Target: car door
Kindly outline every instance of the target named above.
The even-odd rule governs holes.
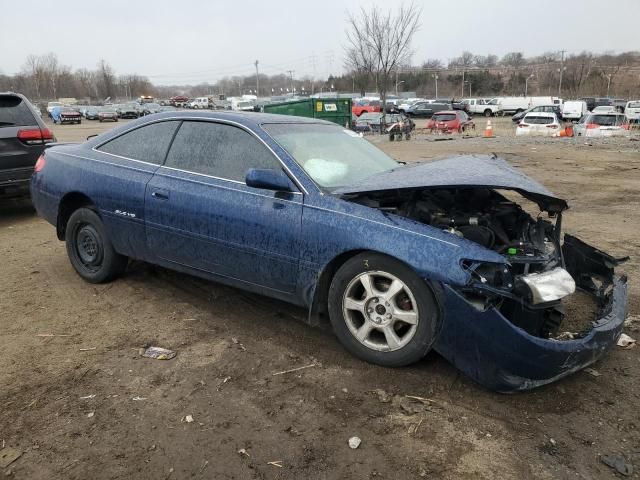
[[[283,292],[294,292],[297,279],[299,243],[303,198],[301,192],[279,192],[249,187],[244,180],[248,168],[269,168],[283,170],[280,161],[253,133],[234,125],[208,121],[184,121],[176,134],[164,165],[158,169],[148,186],[146,196],[147,241],[150,250],[162,260],[217,275],[233,278]]]

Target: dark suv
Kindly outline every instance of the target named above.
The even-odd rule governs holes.
[[[35,165],[47,144],[55,141],[54,135],[46,126],[28,100],[19,93],[0,93],[0,198],[24,196],[29,194],[29,181]]]

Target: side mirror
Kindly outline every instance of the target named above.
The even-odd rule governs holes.
[[[254,188],[288,192],[295,191],[295,188],[288,176],[282,170],[268,169],[256,169],[252,168],[247,171],[245,179],[246,185]]]

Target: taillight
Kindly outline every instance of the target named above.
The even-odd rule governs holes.
[[[586,127],[586,129],[595,129],[600,127],[600,125],[598,124],[587,124]]]
[[[34,145],[53,142],[54,138],[53,134],[50,130],[46,128],[42,130],[38,128],[31,128],[27,129],[22,129],[17,132],[17,138],[24,143],[28,145]]]
[[[519,125],[518,123],[518,128],[522,128],[530,126],[528,124],[524,124],[520,123]]]
[[[45,157],[43,153],[38,159],[36,163],[34,168],[34,172],[37,173],[41,171],[44,167],[46,163]]]

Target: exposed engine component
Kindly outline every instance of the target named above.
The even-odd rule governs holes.
[[[406,191],[390,191],[360,195],[351,200],[384,211],[413,219],[479,244],[500,253],[509,259],[509,267],[491,264],[466,266],[476,281],[476,287],[468,289],[478,305],[485,304],[499,308],[513,323],[534,335],[546,338],[554,334],[560,325],[564,314],[560,300],[575,290],[575,282],[564,268],[559,235],[559,215],[550,215],[548,220],[540,215],[535,219],[519,205],[491,188],[466,188],[427,189]]]

